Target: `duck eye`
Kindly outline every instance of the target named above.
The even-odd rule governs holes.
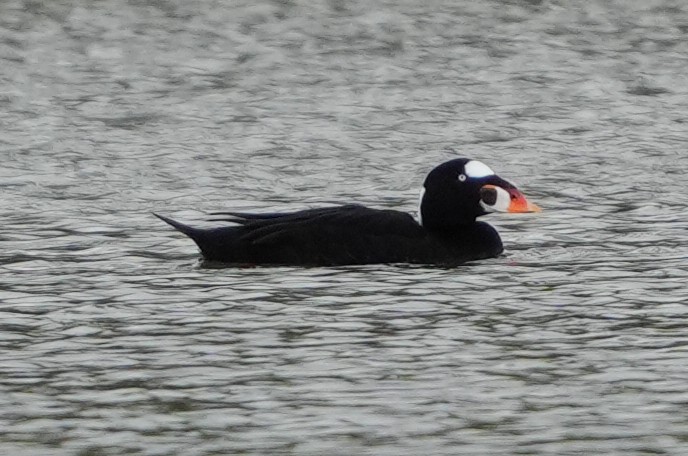
[[[459,174],[458,179],[461,183],[462,182],[466,181],[467,178],[465,174]]]

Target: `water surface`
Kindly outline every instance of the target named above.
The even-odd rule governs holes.
[[[688,43],[688,7],[679,1],[591,1],[576,7],[561,1],[301,2],[129,1],[16,1],[0,3],[0,247],[0,447],[3,453],[28,455],[211,454],[538,455],[684,455],[688,450],[688,326],[686,322],[688,237],[686,126]],[[362,267],[217,269],[200,267],[195,245],[150,215],[155,210],[188,221],[203,220],[206,211],[295,209],[345,201],[414,212],[422,177],[436,164],[459,155],[482,159],[546,210],[538,216],[491,216],[506,244],[505,256],[450,269],[383,265]]]

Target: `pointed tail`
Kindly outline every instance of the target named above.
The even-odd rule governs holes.
[[[199,248],[205,258],[211,260],[216,259],[222,261],[231,257],[231,252],[235,243],[234,239],[236,236],[234,232],[237,227],[222,227],[206,229],[193,227],[153,212],[153,214],[158,218],[170,225],[193,240]]]
[[[153,213],[155,216],[173,227],[179,231],[185,234],[195,240],[195,236],[199,233],[200,230],[187,225],[156,213]]]

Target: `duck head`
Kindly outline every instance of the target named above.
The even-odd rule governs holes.
[[[523,194],[512,184],[496,175],[493,170],[480,161],[463,158],[458,158],[444,163],[433,169],[425,179],[420,199],[419,221],[422,226],[431,230],[449,230],[474,223],[477,217],[493,212],[510,212],[514,213],[541,212],[540,208],[527,200]]]

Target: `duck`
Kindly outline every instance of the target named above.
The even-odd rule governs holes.
[[[231,222],[229,226],[206,228],[193,227],[156,213],[154,215],[195,241],[205,260],[239,266],[332,266],[378,264],[405,264],[451,266],[499,256],[504,249],[499,233],[492,225],[476,219],[495,212],[522,213],[542,212],[540,207],[529,201],[515,185],[500,177],[482,161],[466,158],[455,158],[437,166],[426,176],[420,194],[418,216],[396,210],[371,208],[358,204],[350,204],[306,209],[293,212],[252,213],[242,212],[213,212],[214,221]]]

